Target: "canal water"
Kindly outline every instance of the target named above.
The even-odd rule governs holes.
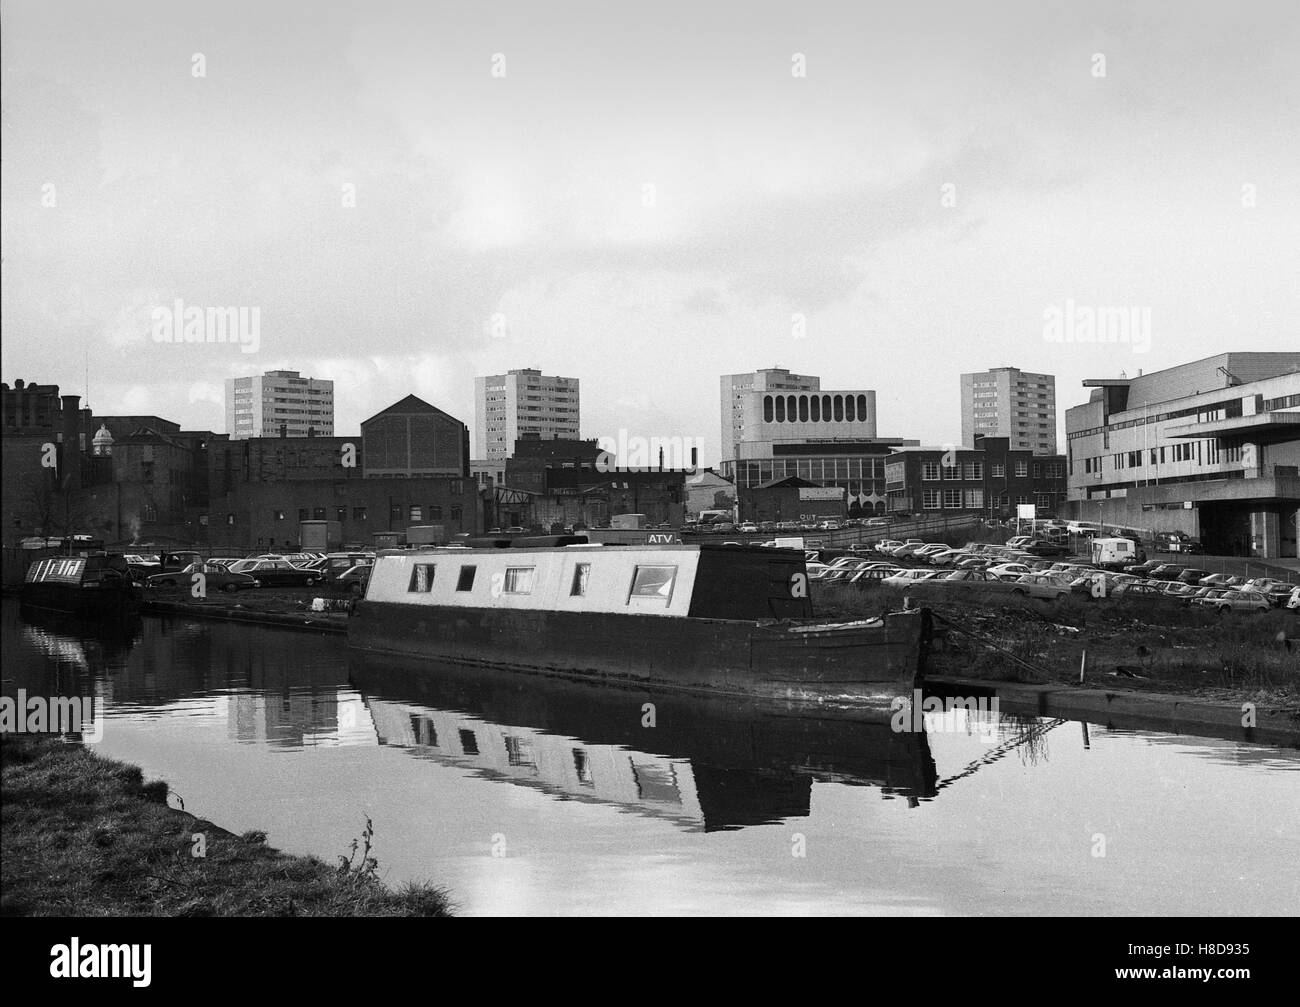
[[[236,833],[259,828],[278,849],[332,860],[345,853],[371,817],[381,876],[390,884],[423,877],[448,888],[462,915],[637,914],[1292,914],[1300,901],[1300,752],[1236,742],[961,711],[929,719],[925,733],[892,731],[889,725],[561,683],[481,671],[350,658],[342,637],[218,623],[146,618],[126,633],[93,635],[58,622],[29,622],[10,599],[3,602],[3,693],[94,695],[101,718],[94,749],[166,780],[188,809]]]

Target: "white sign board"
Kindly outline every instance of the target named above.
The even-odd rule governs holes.
[[[1032,504],[1017,504],[1017,518],[1025,520],[1034,520],[1036,517],[1036,505]]]
[[[800,487],[798,491],[798,497],[800,501],[813,500],[842,500],[846,490],[842,487]]]

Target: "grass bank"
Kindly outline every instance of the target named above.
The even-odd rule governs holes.
[[[33,736],[7,735],[0,739],[0,916],[450,916],[451,905],[445,892],[419,882],[391,891],[377,878],[377,862],[370,854],[368,825],[351,857],[334,866],[315,858],[290,856],[266,846],[264,833],[233,834],[167,804],[168,789],[164,781],[145,782],[139,768],[97,756],[81,746]]]
[[[953,625],[938,624],[940,635],[930,663],[932,674],[1036,684],[1078,684],[1081,659],[1087,653],[1085,687],[1166,693],[1237,703],[1251,702],[1264,709],[1300,715],[1300,616],[1279,608],[1260,614],[1232,613],[1225,615],[1163,599],[1084,599],[1076,596],[1059,603],[1028,599],[953,597],[952,592],[917,584],[908,593]],[[835,617],[859,617],[902,605],[901,593],[875,584],[865,589],[831,584],[817,586],[814,602],[817,612]]]

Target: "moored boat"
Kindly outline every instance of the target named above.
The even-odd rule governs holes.
[[[888,613],[878,618],[844,622],[817,621],[813,615],[803,554],[799,551],[738,546],[690,545],[602,546],[561,538],[463,548],[384,552],[377,558],[366,592],[349,621],[349,645],[360,650],[656,688],[749,695],[791,701],[881,703],[918,685],[929,637],[929,614],[923,610]]]
[[[34,609],[67,614],[83,619],[113,618],[128,614],[139,607],[139,591],[134,585],[124,555],[100,552],[93,552],[72,556],[54,556],[36,560],[27,568],[20,592],[21,603]]]

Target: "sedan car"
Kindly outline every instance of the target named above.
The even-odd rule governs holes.
[[[247,574],[256,579],[262,587],[308,586],[316,584],[322,577],[318,571],[296,567],[286,560],[269,560],[251,559],[238,561],[229,568],[231,572]]]
[[[335,584],[342,589],[355,596],[364,595],[374,564],[366,563],[353,566],[336,578]]]
[[[1253,612],[1266,612],[1272,607],[1271,603],[1266,597],[1250,592],[1229,590],[1215,597],[1194,600],[1193,604],[1197,604],[1212,608],[1221,613],[1232,611]]]
[[[229,593],[259,586],[259,582],[255,577],[241,573],[232,572],[225,567],[215,563],[196,563],[191,564],[180,570],[148,576],[143,583],[150,588],[182,586],[190,587],[196,583],[193,575],[202,573],[205,591],[220,590]]]
[[[921,569],[920,568],[901,570],[894,574],[884,578],[881,583],[887,586],[906,589],[918,583],[932,579],[940,575],[938,571]]]

